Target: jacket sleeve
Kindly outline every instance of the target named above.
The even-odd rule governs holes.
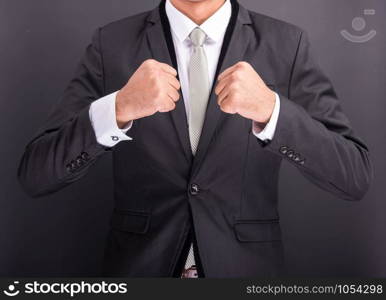
[[[83,176],[100,155],[106,152],[107,148],[97,143],[96,137],[90,120],[89,113],[90,104],[104,94],[103,64],[100,48],[99,29],[94,35],[91,43],[88,47],[72,81],[66,89],[61,100],[56,106],[43,127],[26,147],[18,169],[18,178],[25,191],[32,197],[42,196],[56,191]]]
[[[304,32],[300,36],[298,47],[292,70],[288,94],[288,99],[280,94],[281,106],[274,138],[264,146],[268,150],[273,152],[297,167],[308,179],[320,187],[346,200],[359,200],[364,196],[368,189],[373,176],[372,168],[367,147],[354,133],[347,118],[343,113],[335,92],[330,82],[312,57],[309,40]]]

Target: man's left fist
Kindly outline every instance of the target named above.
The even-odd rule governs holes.
[[[240,62],[227,69],[219,75],[215,92],[218,97],[218,104],[223,112],[233,114],[237,113],[244,117],[252,120],[262,125],[267,124],[270,119],[274,109],[276,96],[274,92],[266,86],[264,82],[249,63],[245,62]]]

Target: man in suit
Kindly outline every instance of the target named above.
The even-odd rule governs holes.
[[[353,132],[330,83],[313,59],[306,33],[295,26],[246,10],[234,0],[166,0],[156,9],[112,23],[97,30],[73,79],[43,129],[27,146],[19,168],[19,178],[25,190],[33,197],[57,191],[85,175],[96,160],[107,152],[113,151],[115,203],[105,257],[105,275],[141,277],[222,277],[277,276],[283,269],[283,251],[277,206],[278,175],[281,162],[285,159],[315,184],[343,199],[360,200],[370,185],[372,171],[367,148]]]

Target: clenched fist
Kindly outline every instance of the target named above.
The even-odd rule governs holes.
[[[250,64],[244,62],[240,62],[227,69],[219,75],[215,92],[218,97],[218,104],[223,112],[233,114],[237,113],[244,117],[252,120],[262,125],[267,124],[270,119],[274,109],[275,103],[275,93],[270,89],[266,85]]]
[[[143,62],[139,68],[135,72],[124,87],[118,93],[116,99],[116,115],[117,123],[120,128],[124,127],[128,122],[155,114],[157,112],[168,112],[175,108],[175,102],[179,100],[180,96],[178,91],[180,88],[180,84],[176,77],[177,71],[169,65],[150,59]]]

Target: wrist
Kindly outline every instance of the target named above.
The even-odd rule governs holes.
[[[276,99],[276,93],[269,89],[268,90],[264,98],[265,98],[264,103],[257,105],[256,109],[255,116],[252,120],[254,121],[257,127],[261,128],[262,131],[266,125],[267,125],[271,118],[275,107]]]
[[[126,114],[127,109],[122,107],[124,106],[124,100],[121,94],[121,91],[119,91],[116,96],[115,103],[115,109],[116,121],[118,128],[122,129],[132,120],[128,114],[127,112]]]

